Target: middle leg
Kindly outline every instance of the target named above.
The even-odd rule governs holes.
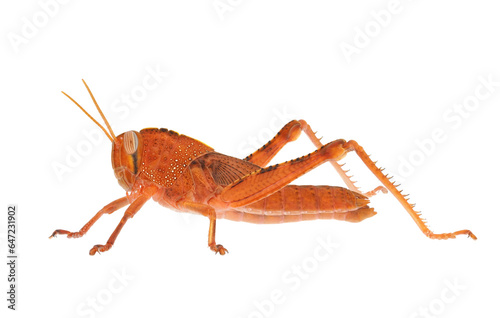
[[[220,253],[220,255],[225,255],[229,251],[221,245],[215,242],[216,222],[216,213],[213,207],[203,204],[190,201],[181,201],[176,203],[181,209],[189,211],[198,213],[209,218],[210,221],[208,237],[208,245],[210,249],[216,253]]]

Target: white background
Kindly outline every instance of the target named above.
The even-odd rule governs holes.
[[[382,14],[394,6],[388,1],[220,1],[232,10],[218,12],[213,1],[94,1],[59,3],[44,0],[1,4],[0,13],[2,24],[1,82],[2,176],[0,205],[5,212],[9,203],[19,204],[18,312],[6,310],[7,267],[2,265],[0,313],[4,316],[101,317],[143,315],[165,317],[425,317],[423,310],[436,317],[494,317],[499,315],[498,201],[498,155],[500,80],[499,6],[492,1],[401,1],[392,15]],[[101,136],[91,143],[85,134],[96,126],[59,91],[67,92],[98,117],[80,78],[87,81],[117,134],[133,129],[163,126],[203,141],[224,154],[243,157],[255,149],[253,139],[263,143],[291,118],[304,119],[328,141],[340,138],[357,140],[380,164],[397,177],[436,233],[470,229],[478,236],[477,242],[464,237],[446,241],[432,241],[424,236],[396,200],[389,195],[378,195],[371,201],[379,215],[358,224],[324,221],[279,225],[253,225],[222,220],[217,223],[217,240],[231,252],[224,256],[215,255],[207,247],[208,219],[174,213],[151,201],[125,226],[111,251],[91,257],[87,253],[94,244],[104,244],[122,217],[123,210],[103,217],[84,238],[69,240],[62,236],[49,241],[48,236],[57,228],[76,231],[104,205],[124,195],[111,170],[109,141]],[[463,120],[450,122],[454,105],[475,100],[478,86],[489,77],[498,84],[473,110],[465,111]],[[331,167],[323,165],[296,183],[343,185]],[[364,191],[379,185],[352,153],[345,160]],[[290,159],[315,150],[305,136],[285,147],[273,163]],[[168,73],[151,91],[140,88],[149,68]],[[337,242],[335,249],[318,261],[313,258],[315,251],[326,253],[317,240]],[[6,211],[0,219],[0,255],[6,255]],[[79,162],[68,162],[68,153],[79,148],[86,151]],[[132,108],[124,105],[121,98],[135,94],[141,100]],[[347,59],[340,46],[354,45],[357,39],[358,51]],[[412,158],[413,172],[401,174],[401,163]],[[428,143],[435,129],[442,130],[444,141]],[[290,273],[294,266],[306,267],[308,277]],[[64,166],[70,169],[59,178],[53,166]],[[416,145],[427,139],[427,154]],[[273,293],[282,294],[277,303],[270,304]],[[116,280],[116,273],[125,273],[125,280]],[[483,85],[479,93],[489,93]]]

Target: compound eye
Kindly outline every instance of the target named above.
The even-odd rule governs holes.
[[[130,155],[134,154],[137,150],[139,142],[138,139],[137,134],[133,131],[129,131],[124,133],[124,147],[126,152]]]

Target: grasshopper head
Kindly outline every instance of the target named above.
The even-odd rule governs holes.
[[[112,149],[112,164],[115,175],[120,185],[127,191],[131,190],[135,182],[137,175],[140,171],[142,153],[143,147],[142,137],[140,133],[135,131],[128,131],[114,138]]]
[[[64,92],[61,92],[65,95],[77,105],[97,126],[101,128],[108,138],[112,143],[112,164],[116,178],[117,178],[120,185],[127,191],[131,190],[133,186],[137,176],[141,162],[142,152],[142,138],[141,134],[135,131],[128,131],[116,137],[115,136],[106,118],[102,112],[87,84],[82,80],[90,95],[109,132],[99,123],[81,106],[72,98]]]

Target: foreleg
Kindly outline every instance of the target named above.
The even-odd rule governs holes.
[[[132,202],[125,212],[120,222],[114,231],[109,238],[105,245],[96,245],[90,250],[89,254],[94,256],[96,252],[104,252],[108,250],[113,246],[115,241],[121,230],[127,221],[129,219],[133,217],[151,197],[153,195],[153,191],[157,188],[151,187],[153,188],[145,188],[142,194],[136,199]]]
[[[82,227],[80,231],[76,232],[72,232],[65,230],[57,229],[53,233],[49,238],[56,237],[58,234],[67,235],[68,238],[78,238],[84,235],[93,225],[103,214],[111,214],[117,210],[129,204],[129,201],[127,197],[123,197],[110,203],[104,207],[88,222]]]

